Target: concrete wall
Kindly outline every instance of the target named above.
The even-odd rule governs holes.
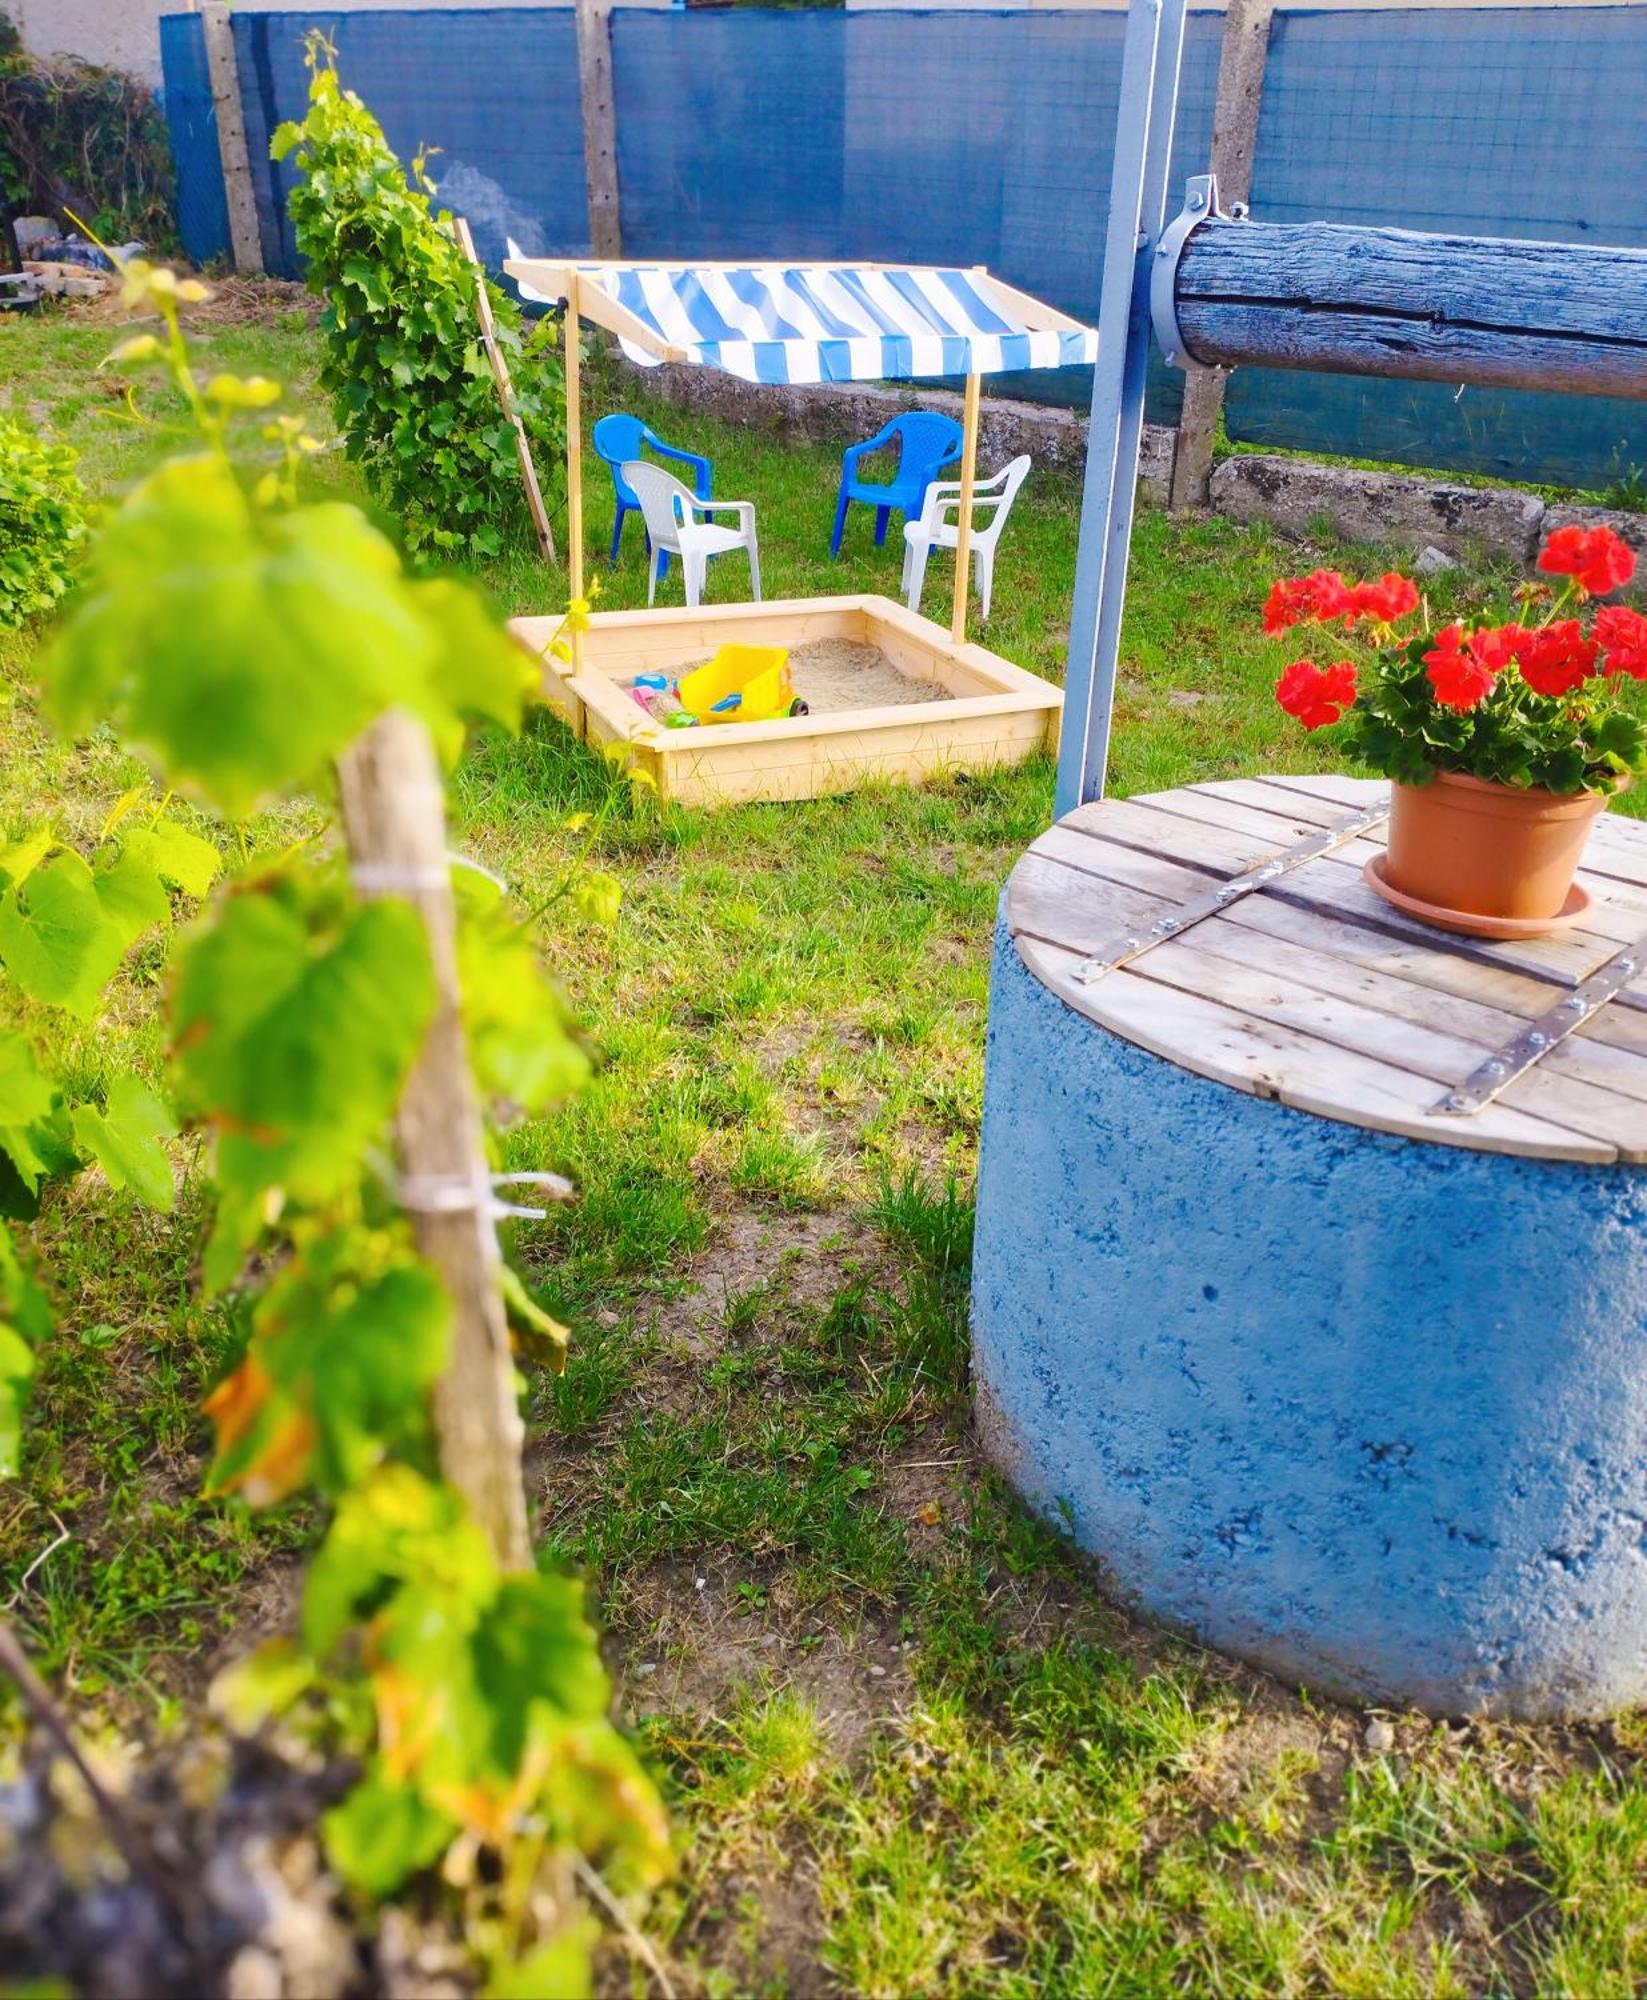
[[[161,82],[157,21],[162,14],[193,10],[185,0],[0,0],[20,29],[27,47],[41,54],[70,54],[137,74],[157,88]],[[350,11],[377,11],[437,5],[447,8],[539,5],[543,0],[349,0]],[[237,12],[274,11],[290,0],[236,0]]]

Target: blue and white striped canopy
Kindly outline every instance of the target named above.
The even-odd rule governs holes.
[[[512,242],[506,267],[527,299],[556,304],[565,294],[567,272],[576,272],[583,316],[611,326],[631,360],[650,366],[668,358],[707,365],[752,382],[805,384],[981,374],[1094,363],[1097,333],[997,282],[981,269],[822,265],[552,264],[522,259]]]

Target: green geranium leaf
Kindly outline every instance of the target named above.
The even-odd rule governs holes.
[[[52,1330],[51,1314],[43,1293],[21,1267],[8,1232],[0,1226],[0,1476],[14,1476],[19,1465],[22,1410],[36,1367],[35,1350]]]
[[[86,1104],[73,1112],[72,1127],[76,1142],[96,1159],[113,1189],[129,1189],[148,1206],[165,1213],[171,1209],[176,1198],[171,1164],[162,1141],[175,1136],[177,1127],[166,1105],[132,1075],[118,1076],[109,1087],[104,1110]]]

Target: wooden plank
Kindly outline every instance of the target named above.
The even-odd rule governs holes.
[[[1497,1043],[1475,1043],[1356,1002],[1271,969],[1243,964],[1228,956],[1214,956],[1192,934],[1165,944],[1129,969],[1149,980],[1216,1002],[1297,1034],[1301,1052],[1319,1043],[1353,1058],[1370,1058],[1411,1073],[1428,1085],[1425,1116],[1445,1088],[1462,1082]],[[1541,1063],[1516,1082],[1499,1102],[1502,1106],[1539,1117],[1566,1134],[1583,1134],[1624,1157],[1647,1158],[1647,1113],[1608,1089],[1552,1074]],[[1435,1137],[1433,1119],[1417,1135]]]
[[[1169,1061],[1240,1090],[1356,1126],[1473,1150],[1510,1151],[1528,1156],[1606,1164],[1617,1158],[1612,1146],[1496,1104],[1478,1115],[1487,1122],[1450,1119],[1442,1132],[1426,1112],[1438,1093],[1434,1084],[1399,1067],[1318,1045],[1301,1047],[1292,1031],[1125,970],[1087,987],[1072,978],[1080,956],[1026,934],[1014,943],[1028,969],[1075,1011]]]
[[[231,16],[225,0],[204,0],[200,9],[226,195],[233,267],[238,272],[260,273],[265,269],[249,154]]]
[[[596,259],[615,259],[621,256],[621,221],[617,157],[616,120],[610,21],[611,0],[576,0],[577,32],[587,201],[591,243]]]
[[[1389,1017],[1409,1054],[1391,1058],[1447,1084],[1458,1081],[1525,1027],[1525,1017],[1415,981],[1389,976],[1321,949],[1235,924],[1212,919],[1175,941],[1185,952],[1219,962],[1207,975],[1214,998],[1230,999],[1228,965],[1366,1009],[1369,1038],[1350,1045],[1376,1054],[1372,1015]],[[1624,1152],[1647,1148],[1647,1056],[1604,1045],[1586,1045],[1575,1036],[1553,1050],[1514,1089],[1510,1102],[1611,1140]]]
[[[666,361],[684,362],[690,359],[686,349],[663,340],[656,330],[613,298],[596,282],[585,285],[581,316]],[[564,301],[578,274],[579,266],[562,260],[507,258],[502,267],[508,275],[552,301]],[[618,264],[607,268],[627,268]]]
[[[1228,0],[1222,34],[1209,170],[1217,179],[1221,203],[1228,207],[1249,199],[1274,0]],[[1227,370],[1191,364],[1187,371],[1176,439],[1168,505],[1174,511],[1208,505],[1214,447],[1224,399]]]
[[[1600,245],[1499,240],[1324,223],[1274,224],[1211,220],[1186,241],[1177,277],[1178,328],[1194,360],[1226,367],[1254,365],[1552,390],[1647,400],[1647,251]]]
[[[1453,995],[1499,1011],[1513,1024],[1537,1018],[1558,998],[1565,984],[1452,950],[1440,935],[1413,923],[1404,935],[1315,906],[1305,907],[1285,900],[1270,891],[1240,900],[1209,922],[1234,926],[1332,952],[1352,965],[1407,982],[1424,995]],[[1177,908],[1206,891],[1210,877],[1201,871],[1059,825],[1040,836],[1028,853],[1104,881],[1142,890],[1161,898],[1163,908]],[[1578,1034],[1623,1050],[1647,1054],[1647,1016],[1609,1007],[1591,1018]],[[1009,926],[1017,928],[1014,899],[1019,879],[1015,872],[1008,889]],[[1109,936],[1133,927],[1133,916],[1116,914]]]
[[[556,559],[554,540],[523,421],[516,406],[510,372],[498,340],[485,269],[477,255],[467,219],[454,217],[453,230],[460,249],[475,272],[477,311],[482,340],[501,405],[513,431],[517,460],[540,552],[545,562],[553,565]]]

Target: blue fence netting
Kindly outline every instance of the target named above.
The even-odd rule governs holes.
[[[619,10],[611,18],[624,254],[978,264],[1085,319],[1096,315],[1125,20],[1111,13]],[[1253,210],[1269,220],[1359,220],[1482,234],[1635,244],[1647,241],[1646,7],[1281,13],[1274,22],[1254,173]],[[290,275],[298,266],[285,211],[289,174],[266,159],[275,125],[303,113],[305,31],[319,25],[335,41],[342,78],[373,108],[402,157],[429,146],[443,202],[470,217],[482,254],[495,264],[508,234],[537,254],[589,251],[574,11],[566,8],[235,14],[234,29],[266,263]],[[1231,378],[1226,423],[1236,440],[1598,487],[1647,464],[1647,411],[1611,401],[1244,369]],[[180,179],[205,241],[223,207],[198,20],[170,17],[161,34]],[[1208,156],[1221,22],[1215,14],[1190,17],[1173,173],[1174,196]],[[1079,404],[1089,391],[1081,371],[1014,380],[1016,392]],[[1181,378],[1157,365],[1151,376],[1151,415],[1172,419]]]
[[[1494,236],[1639,246],[1647,241],[1647,7],[1278,14],[1273,23],[1254,174],[1253,211],[1271,222],[1322,219]],[[1616,400],[1271,371],[1235,372],[1225,411],[1232,438],[1555,483],[1602,486],[1647,462],[1647,408]]]
[[[198,265],[227,254],[230,248],[230,230],[213,95],[210,87],[203,20],[197,13],[163,17],[158,26],[165,86],[165,109],[178,188],[178,232],[186,255]]]
[[[569,8],[404,11],[235,13],[233,28],[266,267],[285,276],[298,275],[299,261],[286,208],[293,172],[269,160],[269,144],[280,122],[303,117],[309,83],[304,48],[310,30],[320,28],[335,47],[340,77],[373,109],[397,155],[408,162],[422,149],[442,204],[469,218],[479,254],[494,265],[503,259],[505,235],[512,235],[530,252],[589,253],[575,13]]]

